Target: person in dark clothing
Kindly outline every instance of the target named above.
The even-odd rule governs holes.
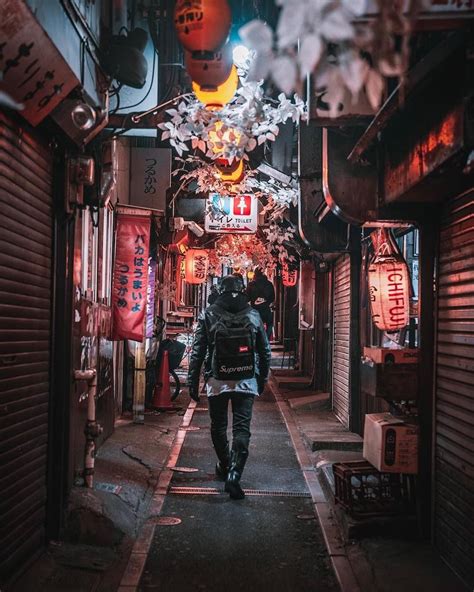
[[[259,313],[265,326],[268,339],[270,339],[273,329],[273,314],[271,306],[275,299],[275,293],[273,285],[261,270],[260,268],[256,268],[254,278],[247,286],[247,294],[251,304]]]
[[[211,286],[211,288],[210,293],[207,300],[208,305],[214,304],[214,303],[217,299],[219,295],[217,286],[215,284]]]
[[[189,394],[193,400],[199,401],[199,383],[201,366],[204,362],[204,371],[211,423],[211,437],[218,460],[215,471],[218,477],[225,480],[225,489],[233,499],[243,499],[245,495],[240,485],[240,481],[247,458],[250,438],[250,427],[254,397],[262,393],[269,374],[271,353],[269,343],[259,314],[249,306],[243,281],[235,276],[226,276],[219,282],[219,295],[215,303],[205,309],[199,316],[191,354],[188,375]],[[213,376],[212,362],[217,326],[222,327],[222,319],[244,324],[251,331],[254,348],[254,359],[255,373],[253,377],[240,380],[219,380]],[[232,447],[230,451],[227,432],[229,400],[231,402],[233,419],[232,432]]]

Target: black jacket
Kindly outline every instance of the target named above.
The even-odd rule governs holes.
[[[263,322],[266,323],[272,323],[273,319],[273,314],[270,307],[271,303],[273,303],[275,299],[275,291],[272,283],[264,276],[260,276],[248,284],[247,290],[247,294],[252,306],[259,312]],[[259,298],[264,298],[265,302],[257,305],[255,302]]]
[[[269,372],[271,355],[270,345],[259,314],[249,306],[246,294],[239,294],[235,298],[230,292],[219,296],[216,302],[204,310],[199,316],[197,328],[195,332],[188,373],[188,385],[193,386],[198,386],[201,367],[205,361],[205,371],[204,375],[206,379],[211,375],[211,363],[215,337],[212,330],[216,323],[222,315],[222,309],[231,313],[245,313],[246,317],[251,323],[255,339],[255,364],[260,381],[267,381]]]

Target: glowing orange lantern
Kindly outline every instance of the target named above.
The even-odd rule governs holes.
[[[228,78],[220,85],[214,90],[209,91],[193,81],[192,88],[198,100],[205,105],[209,109],[220,109],[232,99],[237,89],[239,80],[236,67],[233,64]]]
[[[284,263],[282,270],[282,282],[285,287],[292,287],[296,285],[298,277],[298,273],[297,269],[289,269],[288,265]]]
[[[216,52],[212,53],[185,52],[185,67],[193,82],[197,84],[201,89],[215,92],[218,86],[225,82],[229,76],[231,72],[233,64],[232,57],[232,48],[230,44],[226,44],[222,49]]]
[[[209,259],[207,250],[201,249],[189,249],[185,255],[185,281],[190,284],[202,284],[207,280],[208,276]]]
[[[232,164],[228,164],[230,162],[224,159],[219,159],[216,163],[216,168],[218,169],[220,178],[224,183],[239,183],[243,179],[244,173],[244,164],[243,160],[234,160]]]
[[[179,40],[185,49],[192,52],[213,52],[219,49],[224,43],[229,33],[231,21],[231,13],[229,5],[226,0],[177,0],[174,15],[174,22]]]
[[[407,264],[399,254],[377,256],[369,266],[368,273],[369,293],[373,321],[377,328],[383,331],[398,331],[407,325],[409,321],[410,278]]]

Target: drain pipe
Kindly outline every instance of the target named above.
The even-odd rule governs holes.
[[[86,370],[78,370],[74,371],[74,377],[76,381],[83,380],[88,382],[88,397],[87,422],[84,431],[86,437],[86,441],[84,457],[84,486],[88,488],[93,488],[95,459],[96,443],[96,439],[103,433],[103,428],[96,420],[96,402],[97,380],[97,373],[95,369],[90,369]]]

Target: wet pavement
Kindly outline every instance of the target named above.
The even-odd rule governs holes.
[[[191,591],[222,592],[271,590],[278,592],[331,592],[339,589],[332,571],[321,531],[313,510],[313,504],[286,428],[271,394],[269,391],[255,403],[249,459],[241,482],[248,495],[245,500],[233,501],[223,491],[223,483],[215,479],[214,471],[215,458],[210,439],[208,413],[202,409],[206,404],[205,399],[196,409],[176,466],[198,470],[193,472],[174,471],[170,492],[165,500],[160,517],[177,517],[182,521],[176,525],[164,525],[157,523],[139,589],[143,592],[160,591]]]

